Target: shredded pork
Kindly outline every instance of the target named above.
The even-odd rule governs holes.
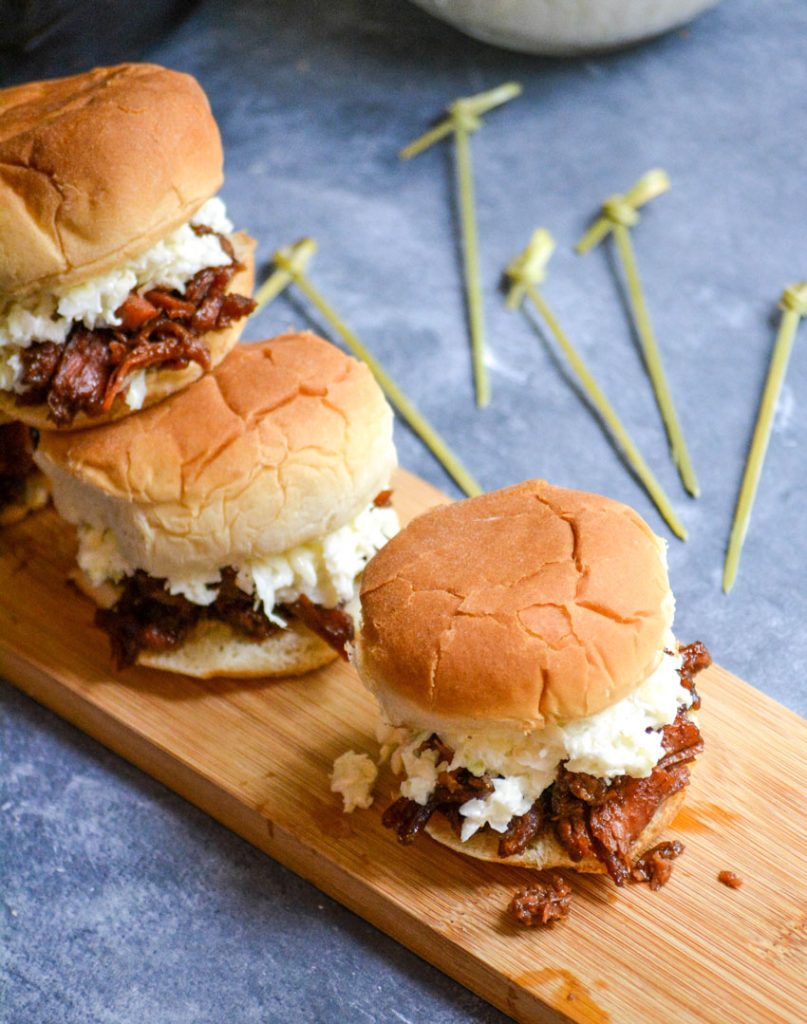
[[[200,270],[186,285],[183,294],[166,288],[154,288],[142,295],[135,291],[128,296],[117,312],[122,322],[119,327],[91,329],[76,324],[64,344],[35,341],[22,351],[22,392],[17,398],[18,404],[47,404],[50,418],[59,426],[69,426],[80,412],[92,418],[110,410],[136,371],[153,367],[181,369],[194,362],[204,370],[209,369],[210,357],[203,337],[207,332],[221,330],[251,313],[256,306],[252,299],[226,291],[232,279],[242,268],[226,235],[217,235],[231,261],[228,265]],[[197,233],[210,233],[208,228],[194,227]]]
[[[255,608],[255,598],[237,586],[234,568],[224,568],[215,599],[209,606],[194,604],[182,595],[169,593],[165,580],[154,578],[140,570],[125,578],[121,595],[111,608],[97,610],[95,622],[109,635],[113,657],[119,669],[134,664],[141,650],[162,651],[176,649],[185,641],[193,628],[202,621],[219,621],[228,625],[240,635],[260,643],[282,628],[271,621],[260,607]],[[300,597],[294,604],[277,606],[280,616],[299,619],[345,657],[345,643],[352,637],[352,620],[341,608],[327,609]]]
[[[498,845],[500,857],[519,856],[549,826],[571,859],[576,862],[591,858],[599,860],[618,886],[629,880],[634,869],[657,889],[668,879],[676,843],[654,848],[651,859],[631,862],[631,848],[663,802],[689,784],[688,764],[704,749],[698,726],[690,719],[686,708],[680,707],[674,722],[661,729],[664,754],[646,779],[623,775],[610,782],[584,773],[572,773],[561,764],[557,778],[525,814],[512,818]],[[458,832],[461,826],[460,805],[470,799],[491,794],[493,782],[487,773],[477,777],[462,768],[440,773],[437,786],[425,806],[402,796],[387,809],[382,819],[384,825],[394,830],[402,843],[411,843],[426,825],[434,813],[441,812]],[[683,685],[694,694],[693,708],[701,704],[694,687],[694,677],[712,662],[704,644],[697,642],[681,649],[683,663],[680,673]],[[451,762],[454,753],[434,734],[422,745],[437,750],[437,763]]]
[[[546,882],[537,883],[516,892],[509,905],[509,912],[519,923],[530,927],[539,926],[545,927],[568,916],[572,901],[572,889],[559,874],[552,874]]]

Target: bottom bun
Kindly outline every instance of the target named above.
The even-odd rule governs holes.
[[[34,470],[25,478],[25,490],[21,497],[0,507],[0,527],[10,526],[25,519],[27,515],[44,507],[48,503],[50,496],[50,488],[46,477],[38,470]]]
[[[538,870],[559,869],[568,869],[583,873],[606,874],[606,867],[601,861],[590,857],[576,862],[572,860],[551,829],[547,828],[520,854],[505,858],[498,854],[499,834],[489,830],[478,832],[467,841],[462,842],[444,817],[435,815],[426,826],[426,830],[433,839],[457,852],[482,860]],[[670,825],[685,799],[685,791],[681,789],[663,802],[631,848],[630,859],[634,860],[655,844],[665,829]]]
[[[142,651],[137,658],[138,665],[202,679],[219,678],[276,678],[301,675],[330,663],[339,657],[334,649],[301,623],[294,621],[262,641],[249,640],[224,622],[202,621],[193,628],[181,646],[169,651]],[[110,583],[94,586],[81,570],[76,569],[70,578],[81,592],[101,608],[111,608],[118,599],[120,588]]]
[[[169,651],[142,651],[137,658],[138,665],[205,679],[218,677],[233,678],[284,677],[301,675],[330,663],[338,656],[334,649],[301,624],[293,623],[260,642],[248,640],[223,622],[207,621],[198,624],[180,647]]]

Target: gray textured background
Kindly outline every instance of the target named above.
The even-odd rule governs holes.
[[[234,220],[260,239],[260,256],[307,233],[322,244],[312,276],[490,489],[534,475],[611,495],[634,505],[666,536],[653,508],[524,316],[507,313],[495,286],[501,269],[539,223],[551,228],[559,244],[545,292],[687,521],[690,542],[669,541],[679,636],[707,640],[718,661],[803,713],[807,670],[805,480],[807,354],[802,336],[796,347],[735,592],[725,599],[719,587],[726,537],[774,333],[776,303],[784,285],[804,274],[807,155],[807,6],[799,0],[730,0],[685,30],[636,50],[573,62],[540,61],[475,44],[400,1],[370,0],[207,3],[145,57],[196,73],[210,95],[228,150],[225,196]],[[16,1024],[305,1021],[495,1021],[500,1015],[163,789],[9,688],[3,688],[1,903],[3,936],[1,1019]],[[570,251],[601,199],[659,163],[669,171],[675,188],[650,206],[634,236],[653,317],[703,492],[698,503],[685,498],[667,454],[664,434],[604,250],[577,259]],[[524,97],[494,114],[473,141],[493,390],[491,409],[474,411],[452,201],[450,150],[443,146],[403,166],[395,155],[452,97],[491,86],[509,77],[524,83]],[[3,83],[83,65],[45,54],[0,60]],[[307,323],[304,308],[281,298],[251,325],[251,338]],[[402,465],[451,490],[441,471],[404,427],[396,434]]]

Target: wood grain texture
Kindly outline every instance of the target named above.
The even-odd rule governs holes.
[[[619,891],[605,878],[569,876],[576,892],[572,916],[563,924],[541,932],[512,926],[503,913],[511,893],[531,879],[526,870],[481,864],[424,840],[403,849],[379,823],[393,780],[383,775],[375,807],[344,816],[327,780],[333,759],[348,748],[375,753],[373,703],[349,667],[339,663],[301,679],[276,682],[196,681],[136,668],[117,674],[110,667],[105,638],[92,628],[92,607],[64,583],[74,555],[73,532],[48,511],[0,535],[0,674],[521,1022],[632,1024],[647,1022],[802,1022],[805,1018],[804,979],[807,975],[807,723],[718,667],[702,677],[702,727],[708,747],[695,770],[689,798],[672,832],[687,845],[668,886],[656,894],[643,885]],[[437,491],[402,471],[397,479],[395,502],[404,519],[444,499]],[[744,882],[733,891],[716,881],[722,869],[735,870]]]

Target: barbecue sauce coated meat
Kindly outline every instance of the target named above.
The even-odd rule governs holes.
[[[704,748],[699,730],[684,708],[679,708],[676,720],[662,729],[663,756],[646,779],[621,776],[608,785],[579,773],[570,773],[562,766],[557,780],[550,789],[551,813],[557,838],[575,862],[592,855],[602,862],[616,885],[622,885],[629,879],[631,871],[630,848],[663,802],[688,784],[689,774],[687,766]],[[693,677],[712,662],[704,644],[697,642],[681,649],[683,664],[680,672],[682,684],[694,694],[693,708],[701,705],[694,687]],[[655,869],[661,874],[668,873],[661,865]]]
[[[426,805],[421,805],[410,799],[401,797],[388,807],[382,816],[382,824],[395,831],[400,842],[409,845],[424,828],[434,813],[439,809],[455,827],[459,824],[455,813],[461,805],[471,799],[486,797],[493,792],[493,784],[487,775],[475,776],[465,768],[439,771],[436,788]],[[428,749],[435,749],[437,756],[436,763],[438,767],[450,764],[454,754],[434,733],[419,747],[419,754]]]
[[[161,651],[174,649],[182,644],[196,625],[204,620],[223,622],[248,639],[258,642],[265,640],[282,628],[270,620],[260,608],[256,608],[254,598],[236,586],[236,570],[225,567],[215,600],[207,606],[194,604],[182,595],[172,595],[166,588],[166,581],[154,578],[140,570],[125,579],[121,596],[111,608],[96,610],[95,623],[109,635],[113,657],[119,669],[133,665],[142,650]],[[340,624],[317,632],[344,657],[344,643],[348,632],[352,635],[352,621],[341,609],[326,609],[309,601],[308,620],[295,612],[295,605],[280,606],[278,611],[285,616],[296,617],[310,627],[309,621],[318,616],[323,622]]]
[[[559,874],[552,874],[547,883],[538,883],[518,891],[513,897],[508,909],[518,922],[527,926],[547,926],[558,920],[562,920],[567,917],[571,907],[572,897],[572,889]]]
[[[180,595],[171,595],[165,587],[164,581],[154,579],[141,570],[127,578],[122,595],[112,608],[96,610],[95,624],[108,633],[113,657],[119,669],[134,664],[141,650],[162,651],[173,649],[182,643],[191,629],[201,618],[202,607],[193,604]]]
[[[693,702],[690,710],[698,710],[702,704],[694,684],[694,676],[711,665],[712,659],[705,645],[700,641],[696,641],[680,649],[680,653],[683,658],[683,664],[680,673],[682,685],[693,694]]]
[[[48,404],[50,418],[59,426],[69,426],[78,413],[93,417],[108,411],[127,386],[133,372],[152,367],[181,370],[192,362],[207,370],[210,364],[209,352],[201,336],[210,331],[221,330],[251,313],[256,306],[253,300],[226,290],[232,279],[244,266],[236,260],[229,238],[218,234],[223,249],[232,260],[225,266],[200,270],[185,286],[184,295],[159,286],[142,295],[132,291],[116,313],[122,321],[120,327],[89,330],[81,325],[74,326],[64,345],[35,341],[22,352],[22,384],[25,390],[17,399],[18,404]],[[198,234],[210,233],[209,229],[194,227]]]
[[[316,604],[303,594],[293,603],[283,606],[286,611],[301,621],[312,631],[337,651],[344,660],[348,661],[347,646],[354,638],[354,629],[351,617],[341,608],[326,608]]]
[[[498,845],[500,857],[520,855],[549,824],[572,861],[578,862],[588,858],[598,859],[618,886],[630,880],[633,868],[656,889],[668,879],[676,844],[660,844],[633,865],[630,858],[631,847],[664,801],[689,783],[688,763],[704,750],[701,735],[683,707],[679,709],[675,721],[661,729],[664,754],[646,779],[622,775],[610,782],[584,773],[572,773],[561,763],[556,781],[543,793],[526,814],[512,818]],[[464,774],[481,786],[481,792],[473,792],[468,779],[463,779],[462,800],[447,797],[448,790],[439,784],[426,805],[401,797],[390,806],[382,817],[382,824],[395,830],[401,842],[410,843],[437,811],[443,814],[459,832],[461,820],[457,810],[463,800],[493,792],[492,780],[486,775],[476,778],[462,768],[439,776]],[[680,649],[684,661],[680,672],[683,685],[695,695],[693,707],[701,705],[694,688],[693,677],[712,662],[704,644],[697,642]],[[438,763],[451,760],[454,754],[434,735],[424,745],[438,750]]]
[[[634,862],[631,871],[631,880],[635,882],[648,882],[651,890],[656,891],[665,885],[671,876],[673,867],[672,861],[684,852],[683,844],[678,840],[660,843],[648,850]]]
[[[523,852],[543,829],[545,824],[546,816],[542,799],[538,799],[526,813],[512,818],[498,845],[498,854],[502,857],[513,856]]]

